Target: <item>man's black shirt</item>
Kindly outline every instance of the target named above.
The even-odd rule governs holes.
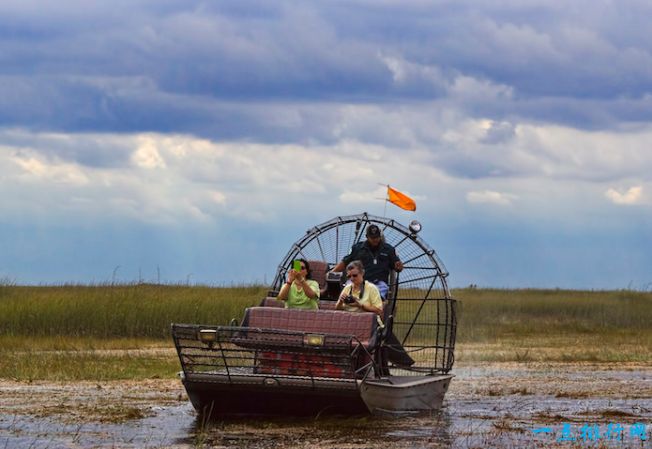
[[[348,255],[343,258],[344,263],[348,265],[352,261],[357,260],[361,260],[365,269],[365,279],[372,282],[381,281],[388,283],[389,271],[394,269],[395,264],[399,259],[393,246],[382,241],[374,250],[369,246],[367,240],[359,242],[352,246],[351,250]]]

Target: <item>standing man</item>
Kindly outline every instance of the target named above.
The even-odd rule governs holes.
[[[387,299],[389,274],[390,270],[394,270],[398,272],[402,271],[403,265],[397,255],[394,247],[384,241],[380,228],[376,224],[371,224],[366,229],[366,240],[353,245],[349,253],[331,270],[335,272],[342,272],[349,263],[355,260],[359,260],[363,262],[365,273],[365,279],[375,284],[378,288],[383,299]]]

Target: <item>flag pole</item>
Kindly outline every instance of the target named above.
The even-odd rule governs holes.
[[[386,190],[386,194],[384,200],[384,205],[383,218],[386,218],[386,211],[388,200],[388,195],[387,190]],[[389,185],[387,184],[377,183],[380,185],[386,187],[386,189],[389,187]]]

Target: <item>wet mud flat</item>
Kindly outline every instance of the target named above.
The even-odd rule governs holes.
[[[246,448],[450,448],[599,448],[652,448],[652,366],[644,364],[510,363],[485,363],[458,366],[442,411],[424,416],[297,419],[249,420],[203,422],[196,416],[179,381],[174,379],[113,382],[52,383],[0,381],[0,448],[184,448],[223,447]]]

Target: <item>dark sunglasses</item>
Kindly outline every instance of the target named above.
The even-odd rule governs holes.
[[[347,273],[347,278],[355,278],[359,276],[359,273],[353,274],[349,273],[348,275]]]
[[[306,266],[301,266],[301,270],[307,270]]]

